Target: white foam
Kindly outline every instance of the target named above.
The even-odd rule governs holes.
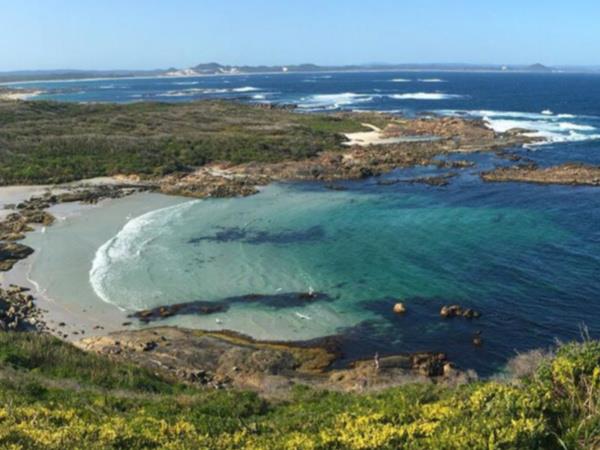
[[[199,84],[199,81],[184,81],[182,82],[175,82],[172,84],[177,85],[195,85]]]
[[[547,143],[574,142],[598,139],[599,135],[593,134],[578,133],[577,131],[595,131],[597,128],[586,125],[582,125],[566,122],[559,122],[551,120],[544,121],[542,120],[523,120],[501,119],[495,119],[488,117],[483,117],[490,128],[498,132],[505,132],[511,129],[520,128],[532,131],[524,134],[531,137],[541,138],[545,141],[539,144]]]
[[[374,96],[366,94],[362,94],[350,92],[334,94],[317,94],[303,99],[304,103],[300,103],[299,107],[303,108],[314,109],[314,108],[319,109],[323,108],[330,109],[336,109],[342,106],[351,105],[358,103],[371,102],[374,98]]]
[[[170,91],[156,95],[159,97],[181,97],[199,95],[224,94],[230,92],[228,89],[213,89],[192,88],[179,91]]]
[[[418,79],[419,82],[428,83],[442,83],[446,82],[445,80],[437,78],[430,78],[426,79]]]
[[[401,100],[441,100],[462,98],[464,96],[453,94],[437,93],[415,92],[417,93],[395,94],[390,95],[390,98]]]
[[[595,131],[596,129],[595,127],[588,125],[582,125],[569,122],[559,122],[559,127],[564,130],[585,131]]]
[[[113,264],[135,260],[146,245],[152,242],[153,236],[147,237],[148,232],[152,230],[161,230],[161,226],[201,200],[193,200],[181,204],[149,212],[127,222],[123,228],[112,238],[99,247],[95,254],[89,274],[90,283],[97,296],[105,302],[116,306],[123,310],[125,309],[112,299],[106,288]],[[139,237],[145,237],[140,243]],[[144,305],[131,305],[133,306],[144,307]]]
[[[260,91],[260,89],[255,87],[249,86],[244,86],[246,87],[241,87],[232,89],[233,92],[249,92]]]
[[[410,82],[413,80],[401,78],[396,78],[389,81],[397,83],[403,83]]]
[[[311,320],[311,317],[307,315],[303,314],[299,312],[295,312],[295,315],[300,318],[304,320]]]
[[[579,123],[575,120],[598,120],[594,116],[578,116],[571,114],[555,114],[549,110],[545,110],[539,113],[508,111],[479,110],[471,111],[441,110],[437,112],[446,115],[466,115],[467,117],[480,118],[484,120],[488,127],[497,132],[505,132],[515,128],[531,130],[524,135],[542,139],[539,143],[529,145],[528,147],[554,143],[587,141],[599,139],[598,128],[588,123]]]
[[[181,90],[173,90],[165,92],[166,93],[157,94],[158,97],[183,97],[199,95],[213,95],[235,93],[240,93],[260,91],[260,89],[255,87],[249,86],[234,88],[233,89],[223,88],[192,88]]]

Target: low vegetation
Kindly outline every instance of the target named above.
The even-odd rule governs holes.
[[[360,116],[299,114],[291,111],[223,101],[202,101],[180,104],[165,103],[103,104],[81,104],[38,101],[32,102],[0,101],[0,185],[35,183],[56,183],[98,176],[121,174],[136,174],[154,176],[185,170],[215,161],[244,162],[271,162],[302,159],[313,156],[322,151],[338,148],[343,139],[340,132],[361,131]]]
[[[1,448],[46,449],[84,448],[93,449],[169,448],[174,449],[390,449],[403,448],[426,449],[555,449],[598,448],[600,441],[600,343],[592,341],[562,346],[553,357],[545,358],[532,375],[510,381],[486,381],[453,388],[428,385],[409,385],[371,394],[352,394],[297,388],[287,401],[267,402],[253,393],[205,389],[183,385],[139,368],[115,363],[95,355],[82,352],[65,343],[43,335],[2,333],[0,339],[0,444]]]

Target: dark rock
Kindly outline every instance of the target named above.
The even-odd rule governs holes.
[[[446,305],[442,307],[440,311],[440,315],[445,318],[462,317],[468,318],[470,319],[475,318],[479,318],[481,315],[481,313],[470,308],[464,308],[459,305]]]
[[[339,191],[344,191],[348,190],[348,188],[344,186],[333,184],[328,184],[324,187],[330,190]]]
[[[159,345],[154,341],[149,341],[142,345],[142,351],[146,352],[154,350]]]
[[[35,251],[31,248],[24,245],[12,242],[4,243],[0,242],[0,271],[7,271],[11,269],[18,261],[26,258]]]
[[[331,298],[325,294],[317,292],[305,292],[301,293],[285,293],[269,295],[252,294],[227,298],[219,301],[196,301],[171,305],[166,305],[133,313],[128,317],[134,317],[145,323],[160,320],[177,315],[206,315],[220,313],[227,311],[232,304],[255,302],[270,306],[276,308],[287,308],[301,306],[308,302],[325,301],[331,300]]]

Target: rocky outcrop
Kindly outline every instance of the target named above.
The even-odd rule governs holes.
[[[438,118],[396,120],[382,132],[387,137],[430,135],[439,138],[431,141],[399,142],[383,145],[360,146],[356,145],[344,151],[326,151],[313,158],[303,160],[272,163],[255,162],[243,164],[217,163],[206,165],[190,173],[179,173],[166,176],[159,182],[161,192],[201,198],[231,196],[246,196],[256,193],[259,187],[277,181],[308,180],[332,181],[359,179],[380,175],[398,168],[422,165],[435,165],[441,167],[464,168],[473,164],[467,161],[441,161],[435,157],[458,152],[482,151],[523,145],[537,140],[520,133],[497,133],[487,127],[483,122],[456,118]],[[447,176],[418,179],[413,181],[436,185],[444,185],[449,181]]]
[[[455,370],[450,378],[450,363],[443,353],[424,353],[385,356],[379,359],[379,368],[370,360],[356,361],[348,368],[331,370],[330,366],[340,355],[335,338],[324,339],[308,343],[261,342],[232,332],[202,332],[169,327],[112,333],[106,336],[87,338],[75,343],[82,349],[108,355],[112,358],[136,363],[187,382],[205,385],[217,388],[228,387],[252,389],[266,395],[275,395],[286,392],[295,384],[303,384],[331,389],[352,390],[375,389],[419,380],[456,381],[462,372]]]
[[[513,181],[533,183],[600,186],[600,166],[596,166],[572,163],[568,163],[562,165],[545,168],[540,168],[533,164],[527,164],[510,167],[503,167],[490,171],[481,173],[481,177],[484,181],[491,182],[502,182]]]
[[[0,331],[44,330],[45,325],[41,319],[41,311],[35,306],[33,296],[31,296],[26,288],[11,285],[8,289],[0,289]]]
[[[481,313],[477,311],[470,308],[465,308],[459,305],[446,305],[441,308],[440,312],[440,316],[444,318],[464,317],[469,319],[478,318],[481,316]]]
[[[13,242],[0,242],[0,271],[7,271],[11,269],[18,261],[26,258],[34,252],[34,250],[27,246]]]
[[[60,193],[54,193],[50,191],[43,195],[34,197],[15,205],[9,205],[4,208],[16,211],[7,215],[5,219],[0,222],[0,271],[9,271],[19,260],[24,259],[34,252],[32,248],[14,242],[25,238],[25,233],[32,231],[34,225],[47,226],[54,224],[55,217],[46,210],[52,206],[61,203],[73,202],[94,203],[106,198],[119,198],[143,190],[153,189],[154,185],[120,185],[99,185],[90,187],[62,189]]]

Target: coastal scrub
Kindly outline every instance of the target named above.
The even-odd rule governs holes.
[[[439,385],[413,384],[364,395],[316,390],[306,387],[295,387],[285,401],[266,401],[253,392],[208,389],[177,383],[143,369],[110,361],[102,357],[83,352],[53,338],[36,334],[2,333],[0,337],[0,442],[1,448],[53,449],[76,448],[105,449],[113,448],[226,449],[248,448],[265,449],[459,449],[596,448],[600,441],[600,410],[598,406],[600,383],[600,342],[571,343],[558,349],[555,356],[547,358],[532,375],[520,379],[483,381],[452,388]]]

